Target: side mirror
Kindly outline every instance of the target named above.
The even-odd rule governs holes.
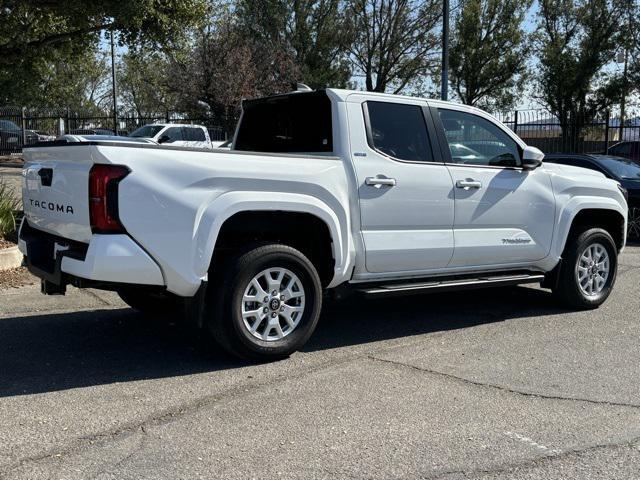
[[[158,142],[159,144],[166,143],[170,141],[170,137],[167,135],[162,135],[158,140]]]
[[[522,156],[522,168],[525,170],[534,170],[542,165],[542,161],[544,157],[544,153],[536,147],[528,146],[524,149]]]

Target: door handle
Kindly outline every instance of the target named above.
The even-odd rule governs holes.
[[[382,186],[387,186],[392,187],[397,185],[396,179],[379,175],[375,177],[368,177],[364,180],[366,185],[373,186],[379,188]]]
[[[461,188],[467,190],[472,189],[470,188],[478,189],[482,188],[482,184],[480,181],[470,180],[457,180],[456,182],[456,186],[457,188]]]

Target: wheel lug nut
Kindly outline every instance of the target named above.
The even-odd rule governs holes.
[[[284,306],[281,306],[280,309],[281,312],[284,312],[285,308]]]
[[[281,295],[280,298],[281,301],[285,301],[285,296],[283,295]]]
[[[272,296],[276,297],[278,292],[275,290],[272,292]]]
[[[268,313],[268,308],[266,307],[263,308],[263,313]]]
[[[273,312],[271,315],[272,318],[275,318],[277,316],[276,312]]]
[[[263,300],[264,303],[267,303],[269,300],[268,296],[265,296]]]

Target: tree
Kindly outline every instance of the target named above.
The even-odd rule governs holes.
[[[121,44],[164,46],[171,44],[183,37],[187,27],[194,25],[200,20],[206,0],[130,0],[126,2],[91,0],[72,0],[64,2],[54,2],[47,0],[0,0],[0,104],[52,105],[55,101],[62,104],[55,106],[66,106],[73,102],[77,92],[69,93],[65,99],[62,93],[54,100],[52,85],[63,86],[62,81],[76,82],[76,75],[85,81],[90,74],[84,70],[96,68],[95,57],[102,30],[116,30]],[[62,80],[57,84],[56,76]]]
[[[133,110],[140,117],[166,117],[171,112],[177,110],[177,96],[171,84],[170,63],[165,54],[155,51],[129,50],[123,57],[119,66],[118,83],[122,106],[127,110]]]
[[[69,108],[73,110],[94,113],[98,115],[109,101],[109,68],[105,54],[94,45],[77,51],[71,57],[60,51],[53,52],[48,57],[25,63],[18,62],[4,75],[0,75],[0,105],[19,105],[52,108]]]
[[[15,59],[26,56],[39,57],[49,54],[52,50],[69,48],[95,40],[102,30],[117,30],[123,42],[129,44],[148,42],[155,44],[165,44],[167,40],[177,38],[183,34],[185,26],[196,24],[204,13],[205,0],[130,0],[126,1],[84,0],[72,0],[61,2],[46,0],[0,0],[0,63],[12,63]]]
[[[522,25],[527,11],[531,5],[531,0],[462,0],[459,5],[460,13],[454,26],[450,51],[450,77],[453,88],[462,102],[469,105],[475,105],[488,109],[504,109],[512,106],[515,94],[521,89],[525,78],[528,49],[526,45],[527,35],[523,32]]]
[[[351,50],[356,68],[364,78],[367,91],[385,92],[389,89],[394,93],[398,93],[430,73],[436,64],[436,58],[433,51],[440,43],[440,37],[434,33],[441,19],[441,0],[351,0],[348,10],[348,15],[354,23],[355,38]]]
[[[610,93],[611,89],[610,79],[603,73],[603,67],[612,60],[616,50],[619,31],[618,26],[621,10],[619,0],[541,0],[539,15],[540,19],[538,33],[539,71],[538,83],[541,99],[559,120],[563,136],[563,149],[568,150],[574,148],[586,123],[610,105],[612,101]]]
[[[338,88],[347,86],[351,75],[350,63],[348,59],[348,49],[351,42],[351,28],[344,14],[344,0],[265,0],[258,2],[251,0],[240,0],[237,9],[239,28],[246,41],[259,43],[284,55],[291,55],[300,72],[300,80],[313,88],[334,87]]]
[[[300,72],[295,63],[293,56],[278,49],[274,49],[256,39],[247,38],[238,27],[232,13],[221,9],[213,14],[207,23],[194,34],[193,44],[180,51],[173,52],[171,61],[172,65],[170,74],[171,86],[178,96],[182,106],[192,114],[206,114],[210,116],[230,133],[234,131],[238,118],[242,99],[270,95],[291,90],[291,84],[299,78]]]

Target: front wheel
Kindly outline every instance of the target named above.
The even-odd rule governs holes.
[[[611,235],[603,229],[590,227],[571,239],[565,249],[557,286],[554,291],[561,301],[571,307],[582,309],[597,308],[608,298],[615,282],[617,271],[617,249]]]
[[[255,248],[232,259],[226,269],[217,276],[208,289],[207,327],[217,343],[234,355],[250,360],[266,361],[284,358],[302,347],[314,331],[320,314],[322,301],[322,288],[318,274],[313,264],[300,251],[285,245],[271,244]]]

